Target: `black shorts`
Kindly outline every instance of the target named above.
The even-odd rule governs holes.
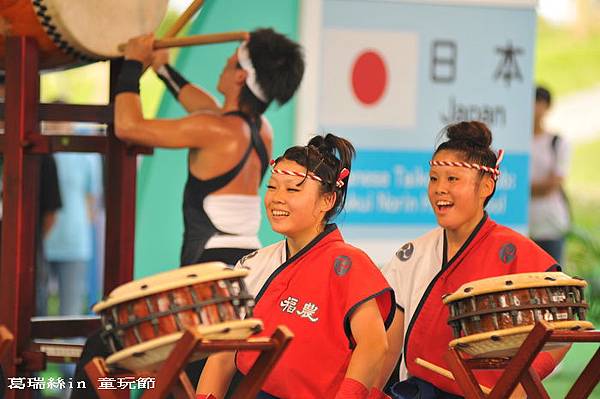
[[[229,248],[210,248],[204,250],[199,258],[196,263],[199,263],[215,261],[220,261],[233,266],[243,257],[257,250],[255,249]]]

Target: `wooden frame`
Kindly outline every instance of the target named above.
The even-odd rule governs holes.
[[[458,349],[450,348],[445,358],[454,377],[467,399],[502,399],[510,396],[520,382],[530,398],[551,399],[537,374],[530,366],[535,358],[547,342],[557,342],[574,343],[579,342],[600,343],[600,331],[555,331],[550,324],[540,321],[534,327],[514,357],[510,359],[483,358],[465,359]],[[587,398],[600,380],[600,347],[589,362],[566,396],[567,399],[580,399]],[[504,369],[503,373],[488,396],[482,391],[472,371],[476,369]]]
[[[234,399],[252,399],[256,397],[268,375],[287,347],[293,337],[291,332],[286,326],[278,326],[270,338],[251,338],[247,340],[230,340],[208,341],[203,340],[202,335],[193,328],[188,328],[179,340],[167,359],[156,373],[144,374],[145,377],[152,376],[156,378],[156,388],[143,393],[140,399],[165,399],[170,393],[177,399],[192,399],[196,397],[195,391],[183,370],[192,354],[197,351],[210,352],[244,350],[259,350],[261,353],[251,369],[240,383],[232,397]],[[85,366],[85,370],[98,395],[102,399],[119,399],[129,394],[127,389],[122,391],[99,389],[100,378],[106,378],[112,375],[123,377],[131,374],[113,374],[106,364],[103,358],[96,357]]]
[[[39,168],[39,154],[57,151],[86,152],[99,152],[104,153],[107,165],[106,208],[106,242],[104,284],[103,290],[106,295],[116,287],[133,279],[133,268],[137,159],[139,153],[151,154],[151,149],[129,146],[115,137],[113,123],[114,90],[121,63],[118,59],[110,63],[110,102],[104,105],[40,104],[39,51],[34,39],[22,36],[10,36],[5,39],[6,51],[6,90],[5,102],[0,105],[0,112],[4,117],[5,133],[0,136],[0,150],[4,157],[3,172],[4,186],[2,236],[0,260],[0,291],[4,295],[0,306],[0,322],[14,334],[14,345],[9,345],[7,353],[1,360],[7,377],[18,376],[29,377],[32,372],[44,370],[48,356],[40,348],[53,348],[53,352],[71,352],[76,348],[67,348],[62,344],[46,344],[42,346],[32,341],[36,338],[59,338],[72,336],[73,332],[89,334],[100,322],[86,318],[63,320],[32,319],[35,309],[35,300],[31,293],[35,291],[35,231],[38,218]],[[78,121],[104,123],[107,127],[107,136],[52,136],[40,134],[40,120],[57,121]],[[31,398],[32,390],[18,391],[8,390],[5,399]],[[55,361],[73,361],[70,356],[50,356]]]

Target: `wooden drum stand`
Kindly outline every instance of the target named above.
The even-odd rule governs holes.
[[[261,352],[253,366],[241,382],[232,398],[237,399],[250,399],[256,397],[269,373],[281,356],[294,336],[286,326],[279,326],[269,338],[250,338],[246,340],[203,340],[202,335],[192,328],[187,329],[159,370],[153,373],[147,373],[142,376],[155,378],[155,388],[145,391],[141,399],[165,399],[170,393],[177,399],[192,399],[196,397],[195,391],[183,369],[194,352],[214,353],[220,351],[252,350]],[[108,390],[99,388],[101,378],[131,376],[131,373],[109,370],[103,358],[96,357],[85,366],[85,370],[97,393],[101,399],[121,399],[129,396],[129,390]]]
[[[454,377],[467,399],[502,399],[510,396],[519,383],[523,386],[529,398],[539,399],[550,399],[538,375],[530,366],[535,358],[547,342],[557,342],[574,343],[579,342],[600,343],[600,330],[588,331],[554,331],[550,325],[543,321],[539,321],[528,335],[523,344],[513,358],[480,358],[466,359],[458,348],[450,348],[444,357]],[[600,380],[600,347],[598,349],[568,393],[565,399],[580,399],[587,398]],[[476,369],[504,369],[503,373],[489,394],[484,393],[478,383],[472,371]]]

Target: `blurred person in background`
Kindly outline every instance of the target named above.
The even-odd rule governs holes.
[[[57,214],[55,224],[44,238],[44,253],[46,262],[44,264],[45,280],[38,279],[37,293],[39,298],[46,301],[46,306],[40,310],[40,315],[49,315],[47,302],[51,288],[58,286],[59,308],[57,313],[61,316],[75,316],[89,313],[88,295],[90,291],[95,291],[98,287],[89,285],[90,266],[92,262],[95,247],[93,230],[94,212],[97,208],[96,204],[99,200],[101,191],[101,159],[98,153],[59,152],[55,154],[60,193],[64,204]],[[58,134],[63,135],[84,133],[77,123],[66,122],[47,122],[42,125],[43,134]],[[63,377],[71,376],[76,368],[74,364],[62,364],[59,369]],[[51,392],[58,397],[65,398],[70,395],[70,388]]]
[[[39,205],[38,224],[35,231],[36,259],[36,285],[38,285],[37,281],[45,280],[45,268],[42,266],[44,261],[43,250],[43,241],[55,223],[57,211],[61,208],[62,204],[59,187],[56,163],[52,154],[42,154],[40,157],[40,170]],[[3,176],[4,168],[4,159],[3,154],[0,154],[0,244],[2,237],[2,223],[4,180]],[[36,293],[36,314],[40,315],[47,303],[46,299]],[[5,76],[2,71],[0,74],[0,101],[4,102],[5,92]],[[0,120],[0,133],[4,134],[4,120]]]
[[[87,304],[87,285],[88,265],[92,258],[94,246],[92,224],[94,214],[101,190],[101,160],[98,154],[67,152],[61,152],[55,154],[61,196],[63,200],[63,206],[56,216],[56,222],[45,238],[44,251],[50,278],[55,278],[58,283],[59,305],[59,316],[87,314],[86,307],[92,304]],[[77,125],[67,122],[54,122],[44,124],[44,134],[71,134],[77,132]],[[47,297],[48,283],[37,288],[40,296]]]
[[[569,162],[569,146],[563,138],[547,130],[545,124],[545,118],[552,104],[552,96],[549,90],[541,86],[537,86],[535,94],[533,149],[531,153],[531,198],[529,208],[529,229],[530,237],[559,263],[564,264],[563,259],[566,234],[570,228],[571,221],[569,204],[563,188]]]

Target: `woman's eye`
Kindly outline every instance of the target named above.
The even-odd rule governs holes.
[[[450,181],[457,181],[458,179],[457,177],[453,176],[449,176],[448,179]]]
[[[430,175],[429,180],[433,182],[437,181],[437,177],[431,176]]]
[[[273,190],[276,188],[274,186],[270,185],[268,185],[267,188],[269,190]]]
[[[290,192],[298,192],[301,190],[294,188],[288,188],[287,191]]]

